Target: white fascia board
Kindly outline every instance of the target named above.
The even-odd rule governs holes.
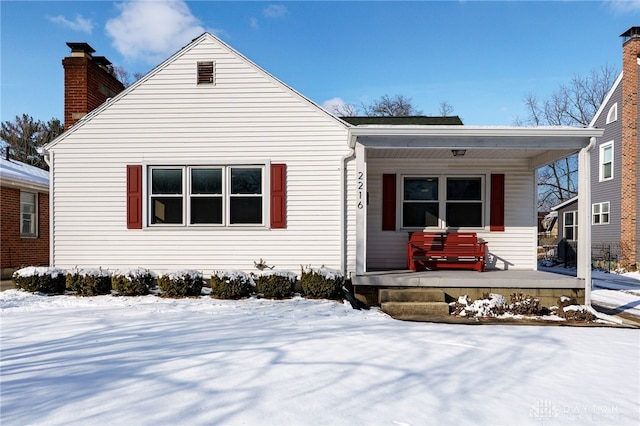
[[[587,146],[591,137],[599,137],[603,135],[604,129],[573,127],[502,127],[468,126],[387,126],[371,125],[350,128],[350,144],[352,148],[357,140],[367,146],[396,148],[404,146],[409,147],[418,147],[422,146],[432,148],[446,147],[491,148],[502,147],[508,149],[549,148],[579,148]],[[385,140],[372,140],[375,138],[390,138]],[[553,141],[552,147],[549,140]]]
[[[600,105],[596,113],[589,124],[589,127],[593,127],[600,116],[608,105],[609,102],[615,91],[621,82],[623,77],[623,72],[620,72],[616,80],[611,88]]]
[[[2,177],[0,179],[0,186],[4,187],[8,187],[26,190],[31,190],[45,193],[49,193],[49,185],[45,185],[29,181]]]
[[[551,207],[552,212],[553,211],[556,211],[578,200],[578,196],[576,196],[574,197],[569,199],[555,206]]]

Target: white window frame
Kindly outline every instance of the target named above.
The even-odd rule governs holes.
[[[211,165],[197,164],[199,165],[180,166],[170,165],[166,166],[160,165],[149,165],[147,172],[147,191],[146,195],[147,211],[147,223],[150,228],[185,227],[265,227],[267,223],[266,217],[269,207],[268,202],[266,164]],[[199,223],[191,224],[191,199],[206,196],[201,194],[191,194],[192,183],[190,172],[195,169],[222,169],[222,223]],[[152,198],[163,197],[182,197],[182,222],[174,224],[152,223],[153,210],[151,206]],[[231,217],[231,197],[255,197],[261,199],[261,223],[230,223]],[[260,194],[231,194],[231,174],[233,169],[261,169],[261,179]],[[155,169],[177,169],[182,171],[182,194],[169,194],[165,195],[152,193],[153,178],[151,173]]]
[[[578,237],[578,213],[576,209],[572,211],[568,211],[563,213],[563,224],[562,235],[566,240],[571,241],[576,241]],[[567,231],[566,233],[567,228],[571,228],[573,232],[573,238],[571,239],[567,238]],[[572,215],[572,224],[567,226],[567,217]]]
[[[609,124],[613,122],[617,121],[617,113],[618,107],[617,109],[618,104],[614,103],[609,110],[607,116],[606,120],[606,124]]]
[[[432,174],[410,173],[405,174],[400,174],[399,185],[399,214],[400,228],[403,230],[416,230],[421,229],[430,230],[441,230],[451,228],[446,222],[446,203],[476,202],[481,205],[481,213],[482,215],[479,226],[461,227],[458,229],[483,229],[486,227],[487,213],[486,211],[488,202],[486,185],[488,180],[484,174],[446,174],[438,173]],[[429,202],[438,203],[438,226],[433,226],[421,227],[405,226],[404,221],[404,209],[405,203],[412,203]],[[425,178],[433,178],[438,179],[438,200],[431,200],[420,201],[405,200],[404,195],[404,183],[406,178],[414,178],[418,179]],[[479,178],[480,182],[481,192],[479,201],[473,200],[447,200],[447,178]]]
[[[601,144],[599,150],[599,181],[606,181],[614,179],[614,140]],[[609,162],[604,162],[605,154],[605,150],[610,149],[611,154],[611,158]],[[605,165],[610,163],[610,176],[605,176]]]
[[[610,223],[610,202],[606,202],[596,203],[592,204],[592,225],[606,225]]]
[[[20,190],[20,236],[23,238],[37,238],[38,234],[38,192],[24,191]],[[28,217],[30,232],[24,232],[25,222],[26,216]],[[33,196],[33,202],[29,202],[23,199],[23,195]],[[25,211],[25,207],[32,206],[31,211]]]

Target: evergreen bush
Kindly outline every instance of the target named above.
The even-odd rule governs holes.
[[[163,296],[170,297],[178,297],[199,296],[201,293],[203,285],[203,276],[198,270],[181,270],[161,275],[158,279],[158,286]]]
[[[237,299],[249,297],[253,291],[254,285],[253,281],[250,275],[241,271],[228,270],[226,271],[215,271],[211,278],[210,287],[211,285],[211,297],[221,299]]]
[[[341,292],[344,281],[344,277],[340,271],[330,269],[323,266],[318,269],[308,267],[302,268],[301,279],[301,286],[304,297],[314,298],[337,299]]]
[[[106,270],[98,269],[73,269],[66,274],[66,289],[80,295],[87,296],[110,294],[112,286],[111,277],[110,273]]]
[[[134,270],[119,271],[112,276],[112,288],[121,296],[131,296],[144,295],[148,294],[153,284],[155,277],[151,271],[143,268],[133,269]]]
[[[257,275],[256,284],[256,292],[263,297],[277,299],[287,298],[292,296],[294,293],[294,289],[297,277],[294,273],[287,271],[269,270],[271,271],[264,271]]]
[[[39,292],[49,294],[63,294],[65,290],[65,271],[61,269],[46,267],[27,267],[15,271],[12,275],[12,280],[16,288],[31,292]]]

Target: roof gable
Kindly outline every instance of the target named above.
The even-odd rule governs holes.
[[[283,94],[297,100],[299,105],[304,105],[315,113],[324,117],[343,129],[347,128],[348,124],[325,110],[315,103],[276,78],[235,50],[218,38],[209,33],[204,33],[199,36],[126,89],[88,114],[72,127],[44,147],[45,151],[49,150],[104,112],[124,101],[136,97],[154,106],[163,101],[163,94],[174,94],[180,91],[192,93],[200,88],[195,87],[197,82],[196,67],[197,58],[206,58],[215,62],[219,60],[236,67],[240,67],[244,73],[239,79],[252,73],[273,85],[273,92]],[[253,90],[249,81],[240,96],[252,96]],[[218,91],[228,99],[235,94],[228,89],[222,88]],[[229,79],[234,77],[233,70],[220,71]],[[193,71],[192,80],[186,81],[184,75],[187,68],[189,72]],[[136,112],[144,113],[144,104]],[[161,74],[165,80],[159,83],[158,79]],[[239,99],[238,104],[242,103],[245,99]],[[202,102],[207,102],[207,98],[203,97]]]
[[[596,122],[597,122],[602,114],[606,114],[609,109],[609,103],[615,92],[620,85],[623,77],[623,73],[621,71],[620,73],[609,91],[589,124],[589,127],[594,127]]]

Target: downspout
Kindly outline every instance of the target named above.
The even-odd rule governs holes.
[[[54,203],[53,180],[53,153],[43,148],[39,148],[39,154],[43,155],[45,162],[49,167],[49,267],[54,265],[54,237],[53,233],[54,229]]]
[[[578,200],[579,204],[579,216],[578,223],[582,223],[585,230],[579,234],[579,248],[578,253],[584,253],[577,259],[582,262],[578,266],[578,274],[582,268],[584,274],[585,286],[585,305],[591,309],[591,292],[592,282],[591,259],[591,217],[590,213],[591,199],[590,185],[591,171],[591,165],[590,152],[596,144],[596,137],[591,137],[588,145],[580,151],[579,156],[579,196]]]

